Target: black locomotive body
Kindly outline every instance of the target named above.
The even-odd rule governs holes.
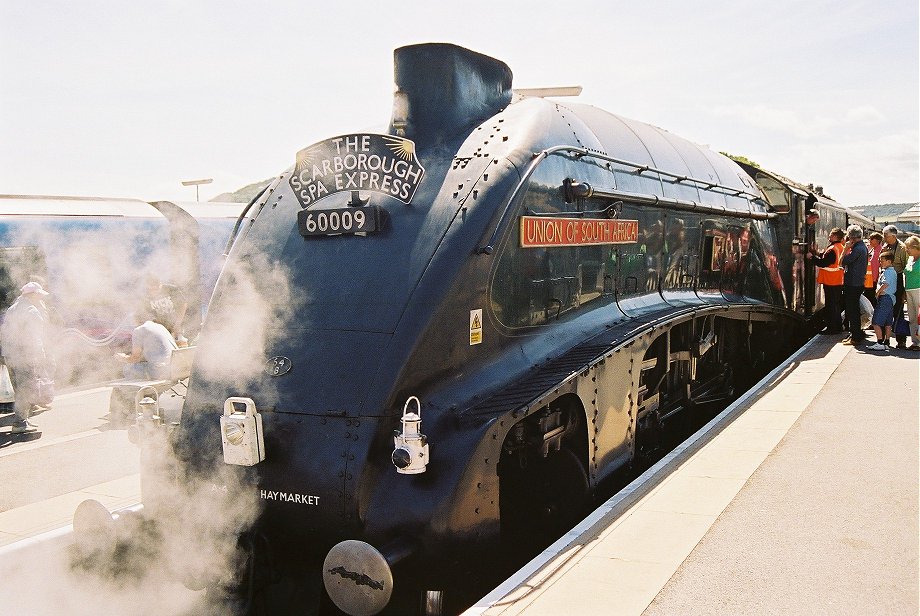
[[[770,207],[756,183],[731,160],[662,130],[590,107],[512,94],[510,69],[501,62],[452,45],[430,43],[396,50],[396,91],[392,122],[384,132],[343,135],[312,146],[253,204],[213,295],[180,425],[172,436],[183,477],[221,474],[219,490],[241,490],[260,503],[247,580],[256,595],[324,576],[334,602],[353,613],[371,613],[385,605],[394,584],[446,589],[471,563],[574,520],[600,483],[635,457],[639,435],[657,430],[679,411],[733,396],[803,338],[806,315],[789,302],[789,247],[777,244],[778,219],[795,216]],[[251,400],[260,418],[228,433],[230,422],[246,404],[229,398]],[[227,465],[240,441],[257,449],[255,459]],[[261,299],[256,308],[244,306],[248,295]]]

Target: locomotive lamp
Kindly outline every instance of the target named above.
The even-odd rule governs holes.
[[[429,448],[426,435],[420,433],[421,416],[420,418],[420,402],[417,397],[411,396],[405,404],[401,420],[402,430],[394,430],[394,442],[395,448],[391,456],[391,460],[399,473],[404,474],[419,474],[425,472],[429,459]],[[417,412],[408,412],[409,406],[412,401],[416,403]]]
[[[251,398],[231,397],[224,402],[224,413],[220,420],[224,459],[225,463],[246,466],[254,466],[265,459],[264,441],[261,415],[256,411],[255,404]],[[243,411],[238,410],[237,405],[242,405]]]

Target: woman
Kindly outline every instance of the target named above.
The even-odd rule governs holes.
[[[864,294],[869,300],[874,308],[877,302],[876,298],[875,289],[877,288],[879,276],[879,256],[882,251],[882,244],[884,239],[881,233],[877,232],[873,232],[869,237],[869,244],[868,248],[869,256],[869,265],[867,269],[865,284],[866,289]]]
[[[912,343],[908,350],[915,351],[920,351],[920,335],[918,335],[918,313],[920,313],[920,238],[911,235],[904,243],[909,256],[908,262],[904,270],[905,284],[905,296],[907,307],[907,316]]]

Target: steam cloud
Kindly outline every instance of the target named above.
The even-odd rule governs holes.
[[[215,477],[187,479],[168,447],[165,428],[144,431],[140,454],[145,508],[142,515],[156,520],[156,531],[126,515],[124,540],[115,554],[103,551],[92,558],[76,558],[72,550],[33,549],[0,561],[0,575],[6,591],[0,605],[1,613],[38,615],[154,614],[158,616],[231,613],[234,607],[219,596],[187,590],[178,580],[196,580],[216,588],[239,579],[245,556],[238,543],[238,536],[256,520],[260,510],[257,490],[240,483],[238,466],[218,465]],[[208,319],[208,346],[199,346],[196,367],[204,379],[241,384],[262,370],[270,331],[284,327],[286,317],[299,304],[283,266],[270,263],[266,257],[256,255],[223,274],[231,277],[224,287],[228,296]],[[153,268],[164,278],[165,260],[153,249],[146,259],[125,260],[124,255],[136,254],[139,243],[169,246],[165,229],[162,236],[112,237],[109,246],[99,246],[98,238],[88,244],[78,235],[63,240],[57,232],[55,242],[81,255],[82,263],[73,258],[73,270],[60,272],[47,282],[62,305],[94,309],[105,303],[121,308],[143,296],[142,276]],[[21,263],[22,272],[40,271],[40,262]],[[38,243],[41,238],[21,237],[16,241]],[[122,253],[120,260],[112,260],[113,251]]]

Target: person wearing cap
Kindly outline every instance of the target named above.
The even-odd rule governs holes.
[[[897,285],[893,313],[893,317],[895,322],[902,316],[905,299],[904,271],[907,264],[908,256],[905,245],[897,238],[898,230],[895,225],[888,225],[883,228],[882,232],[885,244],[882,248],[895,254],[892,265],[897,275]],[[906,335],[896,333],[897,348],[906,350]]]
[[[38,282],[32,281],[22,287],[20,295],[5,312],[0,334],[4,357],[11,372],[15,393],[14,409],[15,419],[12,428],[12,434],[23,434],[39,432],[37,428],[29,422],[32,408],[42,402],[39,380],[50,382],[50,355],[46,338],[48,315],[43,303],[43,298],[49,295]]]

